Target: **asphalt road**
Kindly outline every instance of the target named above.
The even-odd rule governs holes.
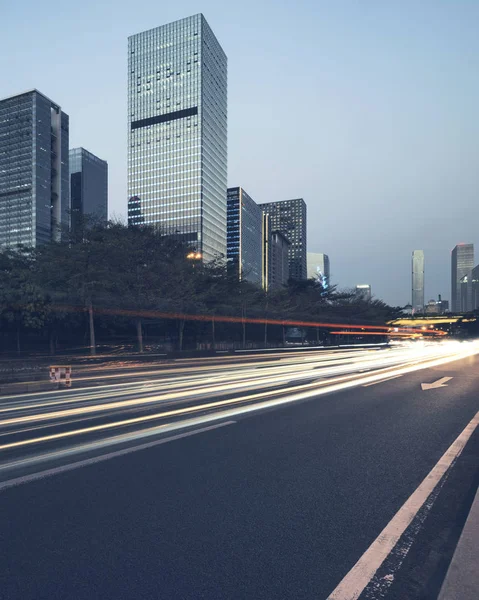
[[[231,361],[209,369],[207,363],[173,376],[131,385],[5,399],[0,406],[0,507],[1,513],[0,598],[21,600],[102,598],[209,599],[327,599],[479,411],[479,358],[472,348],[460,345],[451,349],[427,348],[423,350],[292,356],[273,364],[238,365]],[[381,581],[371,581],[360,598],[434,598],[478,479],[479,435],[476,429],[399,541],[400,552],[389,554],[378,572]],[[446,386],[423,390],[420,386],[450,376]],[[447,363],[468,351],[471,356]]]

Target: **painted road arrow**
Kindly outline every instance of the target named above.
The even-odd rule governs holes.
[[[421,386],[422,390],[426,390],[431,389],[442,387],[447,387],[447,382],[453,378],[451,377],[443,377],[432,383],[421,383]]]

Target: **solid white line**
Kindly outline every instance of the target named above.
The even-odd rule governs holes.
[[[464,447],[479,423],[479,411],[441,458],[424,480],[403,505],[371,545],[328,597],[327,600],[356,600],[367,586],[381,565],[393,549],[402,535],[453,463],[461,453]]]
[[[379,381],[371,382],[373,383],[364,384],[363,387],[367,387],[381,383],[385,381],[387,381],[401,377],[403,376],[401,375],[397,375],[383,379]]]
[[[66,472],[129,454],[130,453],[146,449],[180,439],[220,428],[235,423],[235,421],[227,421],[217,424],[186,432],[158,440],[116,451],[80,461],[30,474],[25,476],[19,477],[0,483],[0,492],[4,490],[12,487]]]

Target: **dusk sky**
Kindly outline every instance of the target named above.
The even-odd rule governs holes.
[[[82,146],[108,161],[110,216],[126,218],[127,82],[127,36],[202,11],[229,58],[228,89],[228,184],[243,186],[258,204],[302,196],[308,205],[308,250],[330,255],[333,282],[343,288],[370,282],[374,296],[396,305],[410,302],[411,251],[423,248],[426,261],[426,301],[440,293],[450,300],[450,251],[457,242],[479,243],[479,0],[401,0],[261,2],[248,0],[232,3],[218,0],[159,2],[149,0],[69,3],[1,0],[0,27],[0,98],[36,88],[59,104],[70,117],[70,146]]]

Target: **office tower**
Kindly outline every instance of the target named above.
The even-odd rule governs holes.
[[[356,286],[356,295],[363,300],[368,301],[370,301],[372,297],[371,286],[368,284],[359,284],[357,285]]]
[[[61,240],[61,230],[69,228],[69,118],[58,105],[35,89],[0,101],[0,247],[15,247],[19,244],[34,247],[42,243]]]
[[[144,224],[157,224],[164,232],[186,242],[208,261],[218,255],[226,256],[227,140],[227,57],[202,14],[193,16],[134,35],[129,38],[128,69],[128,198],[136,198]],[[134,225],[136,221],[129,212],[129,224]]]
[[[74,233],[83,222],[83,217],[90,216],[97,222],[106,223],[108,216],[108,166],[106,162],[83,148],[70,149],[69,159],[71,210],[71,229]]]
[[[270,286],[270,281],[271,243],[271,218],[269,214],[263,212],[262,225],[262,288],[266,291],[268,291]]]
[[[472,269],[471,274],[471,310],[479,310],[479,264]]]
[[[465,275],[460,279],[459,286],[459,312],[468,312],[472,303],[472,295],[471,291],[470,275]]]
[[[271,231],[278,231],[284,235],[290,243],[289,250],[289,276],[291,279],[302,280],[307,279],[307,257],[306,221],[307,215],[306,204],[302,198],[261,204],[260,208],[271,216]]]
[[[263,241],[262,237],[263,221],[263,212],[248,194],[240,186],[227,189],[227,260],[228,272],[232,274],[241,280],[245,280],[260,286],[262,285],[262,263]]]
[[[289,251],[290,243],[286,237],[279,231],[272,231],[270,238],[270,252],[268,278],[268,289],[270,290],[279,288],[287,285],[289,278]]]
[[[424,250],[414,250],[412,254],[412,306],[413,314],[418,313],[424,313]]]
[[[474,248],[473,244],[463,244],[456,245],[451,254],[451,308],[452,312],[466,312],[472,308],[472,290],[465,277],[469,280],[474,264]]]
[[[330,286],[330,263],[328,255],[321,253],[311,253],[307,252],[307,277],[317,279],[325,290]]]

